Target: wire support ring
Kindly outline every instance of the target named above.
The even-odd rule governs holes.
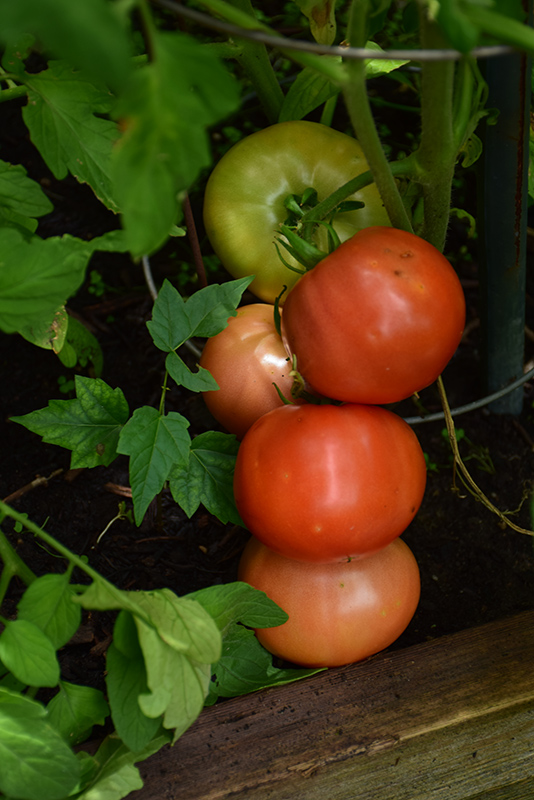
[[[353,60],[395,60],[428,61],[460,60],[465,54],[453,49],[412,49],[377,51],[371,49],[321,45],[317,43],[290,39],[286,37],[268,34],[259,29],[245,29],[185,6],[173,0],[152,0],[156,4],[176,14],[190,19],[206,27],[231,36],[253,40],[281,50],[291,50],[338,57]],[[486,58],[509,54],[515,52],[514,48],[505,45],[475,47],[468,55],[474,58]]]
[[[534,377],[534,368],[526,372],[523,376],[499,391],[473,402],[451,409],[451,416],[457,416],[483,407],[503,397],[524,385],[529,380]],[[444,420],[445,416],[444,412],[436,412],[423,417],[419,416],[407,417],[402,418],[409,424],[414,425],[429,422]]]

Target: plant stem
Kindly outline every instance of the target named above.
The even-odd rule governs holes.
[[[4,565],[0,577],[0,606],[1,606],[7,591],[10,582],[13,577],[18,576],[28,587],[36,578],[36,576],[20,557],[9,542],[4,533],[0,529],[0,557]]]
[[[374,182],[374,178],[371,169],[351,179],[314,207],[304,214],[303,221],[308,217],[318,220],[324,219],[342,202],[357,192]],[[394,176],[399,177],[413,177],[417,174],[416,170],[417,166],[415,160],[410,156],[402,160],[390,163],[388,166]]]
[[[200,288],[205,288],[208,284],[207,277],[198,236],[197,230],[189,196],[186,192],[182,205],[186,226],[188,238],[193,256],[197,276]]]
[[[164,378],[164,382],[162,388],[162,392],[160,400],[159,411],[160,416],[163,416],[165,412],[165,401],[167,392],[168,374],[167,370],[165,370]]]
[[[408,231],[412,231],[412,225],[383,150],[373,118],[366,87],[365,62],[360,59],[348,61],[344,64],[348,79],[343,88],[344,99],[355,134],[363,150],[388,215],[393,226]],[[353,0],[349,16],[348,37],[351,47],[365,46],[368,0]]]
[[[277,123],[284,96],[277,79],[264,44],[257,42],[243,39],[240,43],[240,51],[235,56],[237,62],[241,64],[256,91],[268,119],[272,123]],[[255,19],[255,13],[250,0],[230,0],[231,4]]]
[[[304,232],[318,221],[327,219],[335,210],[339,204],[375,181],[372,172],[369,170],[353,178],[339,188],[315,206],[304,213],[301,220],[301,226]],[[406,158],[389,164],[389,168],[393,176],[416,179],[418,167],[415,157],[411,155]]]
[[[155,42],[157,34],[156,27],[147,0],[139,0],[138,6],[139,10],[147,54],[149,62],[153,61],[154,57]]]
[[[454,461],[454,469],[458,468],[462,481],[469,492],[487,508],[493,513],[507,526],[517,532],[534,537],[534,531],[529,530],[521,527],[512,522],[506,513],[501,512],[487,497],[473,479],[465,465],[460,455],[455,428],[442,378],[439,376],[437,382],[440,398],[444,414],[449,442],[452,450]]]
[[[457,151],[453,127],[453,94],[455,67],[454,62],[440,61],[423,62],[421,76],[421,120],[422,128],[420,145],[416,156],[422,172],[421,182],[424,201],[424,221],[421,236],[442,251],[444,247],[450,211],[452,182],[457,155]],[[420,14],[421,47],[427,49],[443,47],[443,38],[435,22],[429,19],[425,7]]]
[[[143,609],[134,600],[130,600],[127,593],[120,590],[87,564],[84,559],[76,555],[37,525],[18,512],[0,500],[0,514],[9,517],[19,522],[28,530],[56,551],[70,563],[81,570],[93,580],[105,588],[116,601],[116,607],[128,610],[145,621],[149,626],[153,627],[153,622]],[[31,572],[32,580],[36,577]]]
[[[27,88],[24,86],[16,86],[14,87],[8,88],[0,91],[0,103],[5,102],[25,96],[27,93]]]

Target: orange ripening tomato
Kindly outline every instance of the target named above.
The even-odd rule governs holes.
[[[324,564],[301,562],[276,554],[252,536],[242,555],[238,575],[239,579],[264,592],[288,614],[289,620],[280,626],[255,630],[259,641],[272,654],[299,665],[309,667],[332,667],[344,665],[367,658],[392,644],[408,626],[418,605],[420,594],[420,578],[417,563],[410,549],[401,539],[397,539],[384,549],[366,559]]]
[[[237,508],[247,528],[265,545],[287,557],[314,562],[339,561],[367,555],[381,549],[402,533],[412,521],[422,501],[426,484],[426,466],[424,455],[414,432],[399,416],[381,407],[349,404],[339,406],[307,404],[299,406],[285,405],[261,417],[247,432],[238,451],[234,474],[234,494]]]
[[[266,304],[253,304],[239,308],[235,317],[230,317],[226,328],[206,341],[199,364],[210,371],[220,388],[216,390],[203,392],[203,397],[213,417],[240,440],[253,423],[265,413],[284,404],[274,385],[278,386],[285,397],[290,397],[293,379],[289,374],[292,368],[283,344],[274,324],[274,306]]]
[[[377,226],[366,228],[341,245],[301,279],[290,292],[285,302],[282,323],[282,337],[289,352],[297,357],[297,369],[317,392],[342,401],[375,404],[388,404],[404,399],[435,381],[451,358],[460,342],[465,323],[465,299],[460,282],[453,268],[439,251],[420,237],[394,228]]]

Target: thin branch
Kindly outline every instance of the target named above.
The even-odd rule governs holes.
[[[478,500],[501,520],[501,522],[515,531],[526,535],[534,537],[534,531],[529,530],[521,527],[512,522],[509,517],[495,506],[483,492],[474,480],[465,465],[460,455],[455,428],[443,382],[440,375],[437,383],[441,401],[443,408],[448,436],[454,459],[454,467],[458,469],[463,483],[467,490]]]
[[[192,252],[195,266],[200,287],[202,288],[207,287],[208,283],[204,264],[196,227],[195,221],[190,202],[189,195],[186,193],[183,203],[183,209],[188,237]]]

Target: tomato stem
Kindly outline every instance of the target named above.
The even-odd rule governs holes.
[[[454,475],[458,469],[462,481],[467,490],[473,496],[478,500],[501,520],[501,522],[515,531],[530,536],[534,536],[534,531],[522,528],[511,521],[507,514],[500,511],[487,497],[476,483],[470,474],[461,457],[458,444],[455,427],[442,378],[441,375],[437,381],[437,385],[444,414],[448,437],[454,460],[453,465]]]
[[[345,66],[348,79],[343,88],[344,99],[355,134],[362,148],[393,227],[413,232],[411,223],[380,141],[372,113],[367,92],[366,81],[365,62],[359,59],[346,61]],[[367,19],[369,8],[369,0],[352,0],[347,31],[350,46],[364,47],[367,37]]]
[[[421,183],[424,201],[424,214],[423,227],[419,234],[442,252],[444,247],[450,211],[452,182],[457,155],[457,149],[453,126],[453,97],[455,70],[455,62],[441,61],[423,62],[421,76],[421,139],[416,158],[421,168]],[[426,7],[421,10],[420,18],[421,46],[426,49],[438,48],[444,44],[442,35],[436,23],[429,18]]]
[[[373,173],[369,170],[350,180],[312,208],[308,209],[301,218],[301,227],[305,233],[319,222],[330,216],[340,204],[352,195],[374,182]],[[392,176],[416,179],[419,167],[414,157],[410,154],[407,158],[389,164]],[[309,234],[307,238],[311,238]]]

